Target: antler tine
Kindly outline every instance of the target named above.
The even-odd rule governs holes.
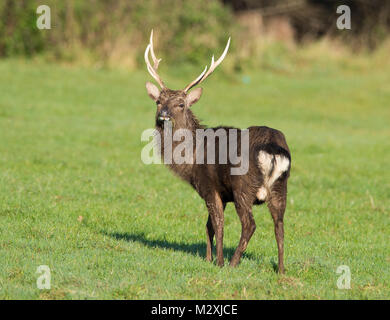
[[[157,59],[154,52],[153,41],[153,29],[151,30],[150,41],[151,49],[150,49],[152,60],[153,58],[154,68],[156,71],[158,68],[159,62],[163,59]]]
[[[164,83],[159,76],[157,72],[158,66],[161,59],[157,59],[154,53],[153,44],[153,29],[151,32],[150,41],[145,51],[144,57],[147,67],[148,70],[150,74],[158,83],[162,89],[166,88]],[[154,65],[153,68],[149,60],[149,51],[151,54]]]
[[[207,66],[206,67],[199,77],[189,84],[184,90],[184,92],[186,92],[198,84],[199,84],[205,80],[218,66],[224,59],[228,51],[230,44],[230,42],[231,38],[229,37],[228,41],[223,53],[222,54],[219,59],[215,62],[214,61],[214,54],[212,57],[211,64],[209,69],[206,74]]]
[[[192,82],[188,85],[186,87],[184,90],[184,92],[186,92],[190,89],[198,84],[202,79],[207,70],[208,66],[206,66],[202,73]]]

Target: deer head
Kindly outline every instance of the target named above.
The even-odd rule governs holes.
[[[207,65],[199,76],[182,90],[172,90],[166,87],[157,72],[159,64],[161,60],[156,58],[153,47],[153,29],[150,36],[150,41],[145,51],[144,57],[149,73],[157,82],[160,86],[161,90],[155,85],[150,82],[146,82],[146,88],[149,96],[155,101],[157,106],[156,117],[156,127],[163,127],[164,122],[169,121],[173,124],[174,127],[182,128],[187,127],[188,121],[191,117],[192,114],[189,108],[200,99],[202,92],[202,88],[197,88],[191,91],[189,90],[191,89],[205,80],[216,68],[224,59],[228,51],[230,43],[230,36],[223,54],[216,62],[213,55],[210,67],[207,71]],[[153,61],[153,67],[149,60],[149,52]]]

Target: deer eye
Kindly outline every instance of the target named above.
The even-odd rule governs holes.
[[[160,105],[161,105],[161,104],[160,100],[157,100],[156,102],[157,106]]]
[[[179,107],[184,108],[185,104],[184,103],[180,103],[179,106]]]

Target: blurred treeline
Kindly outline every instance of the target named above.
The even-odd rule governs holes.
[[[336,40],[353,50],[373,50],[386,40],[390,26],[390,1],[374,0],[204,0],[70,0],[63,1],[54,0],[0,0],[0,57],[23,56],[40,56],[57,61],[97,61],[108,65],[118,63],[131,67],[136,67],[143,63],[143,54],[151,28],[155,29],[155,45],[158,49],[157,56],[163,56],[165,61],[172,63],[188,62],[199,63],[214,52],[219,55],[229,35],[233,35],[232,55],[233,67],[238,68],[243,64],[258,60],[267,56],[267,47],[272,46],[272,53],[318,40],[325,37]],[[336,25],[336,7],[341,4],[348,4],[352,12],[352,30],[337,30]],[[39,30],[36,25],[37,16],[36,8],[43,3],[51,8],[51,30]]]
[[[355,48],[365,48],[374,49],[384,41],[388,35],[390,28],[390,1],[384,0],[223,0],[224,3],[232,6],[233,10],[237,12],[258,10],[265,17],[282,16],[288,19],[295,32],[295,40],[300,41],[307,39],[311,40],[326,36],[339,37]],[[337,29],[335,21],[338,16],[335,11],[339,5],[347,5],[351,8],[352,28],[349,32],[341,32]]]

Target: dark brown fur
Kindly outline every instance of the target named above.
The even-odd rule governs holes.
[[[206,226],[207,242],[207,260],[212,262],[212,247],[214,236],[216,237],[216,244],[217,264],[222,267],[224,263],[223,252],[224,210],[227,202],[234,202],[236,210],[242,225],[242,234],[237,248],[230,262],[230,266],[236,266],[240,260],[256,227],[252,212],[252,206],[264,203],[255,196],[257,192],[264,182],[263,174],[258,164],[257,157],[261,149],[272,155],[281,154],[291,160],[290,152],[283,134],[273,128],[253,126],[249,128],[249,169],[246,175],[230,175],[231,164],[214,164],[169,164],[170,169],[192,186],[205,201],[209,214]],[[190,104],[186,99],[188,94],[183,91],[175,91],[168,89],[163,89],[158,97],[151,97],[157,102],[156,123],[156,128],[162,136],[163,125],[158,118],[163,110],[174,122],[173,132],[181,127],[192,130],[195,138],[195,129],[203,128],[190,109]],[[284,273],[283,253],[284,232],[283,227],[283,219],[286,206],[287,184],[290,170],[290,166],[274,183],[265,200],[273,218],[278,249],[278,269],[280,273]],[[218,140],[216,140],[216,159],[218,159]],[[212,130],[220,129],[227,130],[230,127],[219,127]]]

